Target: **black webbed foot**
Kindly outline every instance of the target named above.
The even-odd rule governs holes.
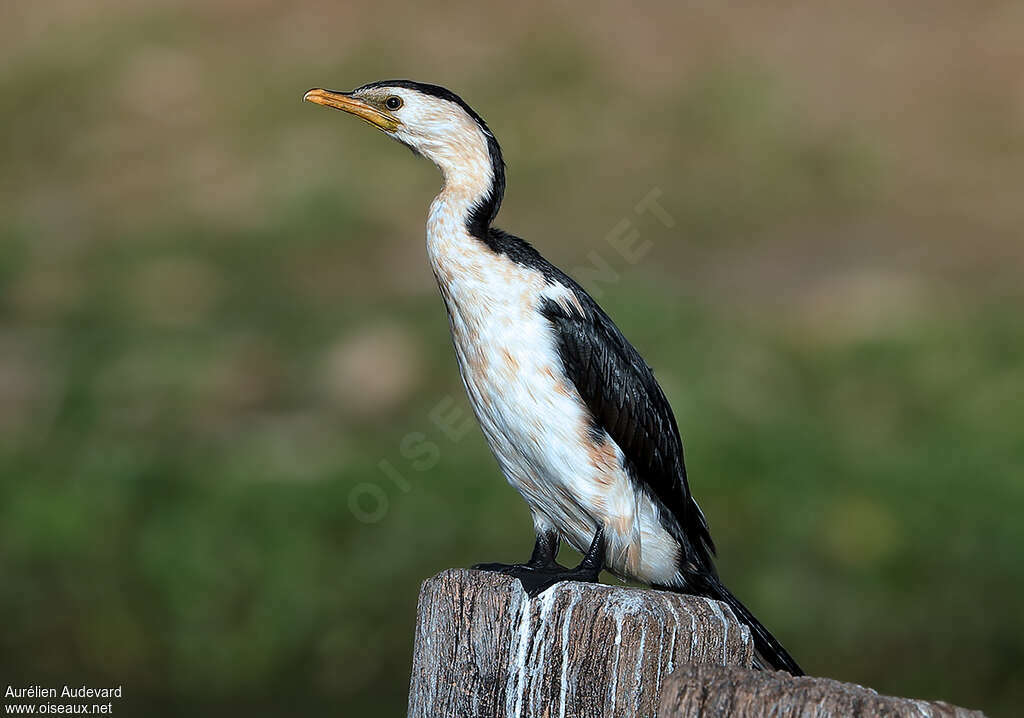
[[[485,563],[474,565],[472,569],[496,572],[517,578],[529,596],[533,598],[557,583],[565,581],[596,582],[602,569],[604,551],[603,530],[599,529],[586,555],[577,567],[571,568],[558,564],[550,551],[538,551],[540,539],[529,562],[524,564]]]
[[[508,564],[496,563],[481,563],[471,566],[471,570],[476,570],[499,573],[510,575],[520,570],[529,568],[529,564]]]
[[[559,549],[560,541],[558,534],[552,531],[538,532],[532,555],[528,562],[516,564],[490,563],[482,563],[474,565],[471,569],[514,575],[520,572],[533,569],[564,569],[555,560]]]
[[[558,583],[565,581],[597,582],[600,571],[588,568],[582,565],[574,568],[559,566],[537,569],[524,565],[521,570],[507,572],[507,574],[518,578],[527,594],[533,598]]]

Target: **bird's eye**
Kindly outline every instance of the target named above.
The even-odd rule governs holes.
[[[385,101],[385,105],[388,109],[393,111],[398,109],[402,107],[403,101],[400,97],[396,96],[389,96]]]

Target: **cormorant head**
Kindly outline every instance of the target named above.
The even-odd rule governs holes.
[[[371,82],[348,93],[314,88],[303,95],[307,101],[345,111],[360,118],[434,162],[440,169],[448,186],[464,188],[477,196],[482,221],[489,223],[497,211],[504,188],[504,165],[498,144],[483,119],[457,95],[444,87],[405,80]]]

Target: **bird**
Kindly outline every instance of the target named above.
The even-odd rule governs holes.
[[[484,120],[461,97],[441,86],[406,80],[369,82],[353,91],[310,89],[302,99],[354,115],[438,166],[443,188],[430,204],[426,224],[426,252],[446,310],[460,375],[477,420],[505,478],[527,501],[536,537],[530,559],[518,564],[484,563],[473,568],[514,576],[532,597],[561,581],[597,582],[601,570],[663,590],[694,594],[725,602],[753,636],[756,666],[802,675],[803,671],[781,644],[725,586],[717,573],[708,521],[690,491],[679,430],[672,409],[650,366],[596,301],[575,281],[544,258],[530,243],[493,225],[505,192],[506,168],[500,145]],[[557,555],[564,540],[584,556],[575,568],[558,564]]]

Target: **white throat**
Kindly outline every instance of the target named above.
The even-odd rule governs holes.
[[[491,191],[494,177],[487,140],[482,130],[468,119],[446,137],[450,140],[441,145],[432,143],[417,148],[434,163],[442,173],[443,187],[431,203],[426,228],[428,253],[433,269],[441,282],[438,264],[457,262],[469,245],[478,243],[467,231],[467,223],[473,212],[488,196]]]

